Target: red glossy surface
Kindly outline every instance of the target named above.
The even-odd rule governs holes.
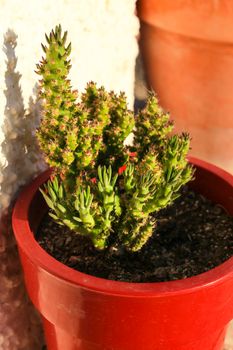
[[[137,9],[140,19],[156,27],[175,33],[211,41],[233,42],[233,24],[232,20],[233,12],[233,4],[232,0],[177,0],[173,1],[169,0],[137,0]]]
[[[144,64],[146,76],[149,88],[153,88],[158,95],[161,105],[170,112],[172,117],[175,121],[176,131],[187,130],[192,136],[192,147],[191,154],[200,158],[217,164],[233,173],[233,85],[232,81],[233,71],[233,2],[229,0],[214,1],[210,0],[138,0],[138,14],[141,21],[140,47]]]
[[[46,209],[37,188],[48,178],[48,171],[39,177],[21,193],[14,209],[13,218],[13,227],[18,244],[25,277],[26,285],[31,299],[43,316],[47,342],[50,350],[183,350],[218,350],[222,348],[226,325],[233,317],[233,258],[213,270],[185,280],[159,283],[129,283],[106,280],[80,273],[60,263],[46,253],[36,242],[33,235]],[[216,167],[195,159],[190,159],[197,166],[196,179],[192,186],[215,201],[222,204],[233,215],[233,177]]]

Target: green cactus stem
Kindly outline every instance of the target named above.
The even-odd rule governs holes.
[[[88,237],[96,248],[100,250],[114,248],[122,250],[126,249],[133,252],[140,250],[149,240],[156,228],[156,221],[153,214],[172,203],[179,195],[180,188],[193,178],[193,168],[188,163],[186,158],[190,147],[190,139],[188,134],[172,135],[173,125],[168,114],[162,110],[154,93],[150,93],[146,106],[136,115],[128,109],[125,93],[108,92],[102,87],[97,87],[96,83],[90,81],[81,95],[72,89],[68,76],[71,65],[69,59],[71,44],[66,45],[67,31],[63,35],[60,24],[46,38],[48,46],[42,45],[45,56],[37,67],[40,77],[40,94],[43,101],[43,118],[37,133],[39,144],[49,165],[54,168],[54,175],[41,190],[50,210],[50,215],[59,225],[66,225],[78,234]],[[125,140],[132,131],[134,135],[133,143],[130,147],[125,145]]]

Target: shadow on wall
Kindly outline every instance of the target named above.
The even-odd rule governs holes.
[[[135,69],[135,79],[134,94],[135,96],[134,107],[135,112],[136,114],[139,110],[144,108],[146,104],[146,100],[148,96],[148,92],[149,90],[146,83],[145,75],[143,66],[142,61],[141,54],[139,53],[136,60]]]
[[[16,195],[20,187],[26,183],[38,173],[45,169],[45,165],[43,161],[36,142],[35,135],[35,130],[39,123],[41,106],[37,92],[37,87],[35,87],[34,96],[30,98],[29,103],[28,110],[25,110],[20,84],[21,74],[16,70],[17,60],[15,53],[15,49],[17,45],[17,36],[12,30],[8,30],[4,37],[4,45],[3,49],[6,55],[6,62],[7,68],[5,75],[6,90],[4,91],[6,99],[5,114],[5,120],[2,128],[4,139],[1,146],[3,159],[0,171],[0,181],[1,187],[0,200],[1,212],[7,209]]]
[[[21,76],[16,70],[17,60],[15,53],[15,49],[17,44],[17,36],[12,30],[8,30],[4,37],[4,45],[3,49],[6,55],[6,64],[7,68],[5,74],[6,91],[4,91],[6,99],[6,103],[4,117],[4,123],[2,127],[4,138],[1,147],[0,182],[1,187],[0,194],[0,287],[0,297],[1,301],[0,316],[0,349],[9,350],[41,350],[43,340],[40,321],[26,295],[16,244],[13,235],[11,225],[11,205],[21,186],[26,183],[38,173],[44,169],[45,165],[39,152],[35,139],[35,131],[40,118],[40,103],[37,97],[30,98],[29,103],[28,111],[25,110],[21,89],[19,84]]]

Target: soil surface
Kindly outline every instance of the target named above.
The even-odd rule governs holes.
[[[173,280],[185,278],[202,273],[220,264],[233,255],[233,217],[229,216],[221,206],[215,205],[202,196],[190,191],[186,188],[181,196],[172,205],[156,214],[157,226],[154,234],[140,252],[132,253],[126,252],[122,255],[117,255],[110,251],[97,252],[89,240],[74,233],[64,226],[60,226],[53,222],[49,215],[45,217],[37,233],[38,242],[48,253],[61,262],[79,271],[92,275],[113,280],[136,282],[155,282]]]

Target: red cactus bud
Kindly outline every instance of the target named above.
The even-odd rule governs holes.
[[[125,171],[127,167],[126,164],[122,166],[118,169],[118,174],[120,175]]]
[[[53,174],[50,175],[50,179],[52,182],[55,178],[55,175]]]
[[[137,156],[137,152],[130,152],[129,155],[131,157],[136,157]]]
[[[97,178],[95,177],[93,178],[91,178],[90,181],[94,184],[98,183],[97,182]]]

